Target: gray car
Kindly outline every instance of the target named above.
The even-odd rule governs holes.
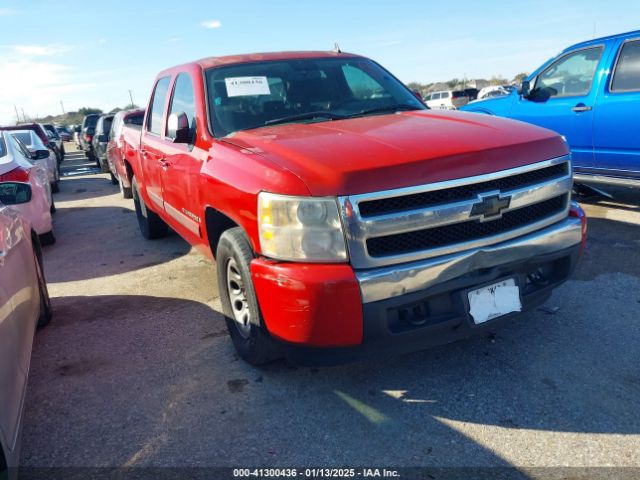
[[[35,326],[48,323],[52,315],[51,305],[43,272],[41,250],[37,235],[33,232],[29,223],[18,211],[5,205],[18,204],[28,202],[31,195],[29,183],[13,182],[0,182],[0,232],[5,232],[0,237],[0,478],[16,479],[20,448],[20,441],[24,403]],[[0,144],[0,159],[2,148]]]

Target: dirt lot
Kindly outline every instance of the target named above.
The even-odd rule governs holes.
[[[77,154],[62,165],[69,175],[62,180],[55,223],[58,242],[45,250],[46,270],[56,315],[50,325],[36,333],[25,416],[22,463],[26,466],[374,466],[640,466],[640,254],[640,192],[620,192],[620,201],[586,205],[590,220],[588,251],[573,280],[555,292],[544,308],[529,313],[491,335],[417,353],[327,369],[297,368],[282,361],[258,370],[238,360],[228,339],[220,309],[213,266],[175,234],[158,241],[144,241],[139,233],[131,200],[124,200],[105,175],[79,169],[88,167]]]

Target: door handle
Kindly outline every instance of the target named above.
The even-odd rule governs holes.
[[[161,158],[157,160],[157,162],[161,167],[162,169],[166,171],[171,165],[171,163],[167,160],[165,158]]]
[[[592,108],[593,107],[582,104],[578,104],[572,108],[572,111],[577,113],[582,112],[584,112],[592,110]]]

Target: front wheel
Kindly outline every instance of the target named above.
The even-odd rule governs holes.
[[[251,365],[261,365],[278,358],[277,346],[269,335],[260,311],[250,272],[250,263],[254,256],[248,241],[242,229],[238,227],[223,232],[219,242],[216,253],[217,274],[219,293],[227,327],[235,348],[240,356]]]
[[[133,176],[132,184],[134,204],[137,218],[140,230],[144,238],[149,240],[164,237],[168,231],[168,226],[156,213],[148,209],[143,199],[140,195],[137,179]]]

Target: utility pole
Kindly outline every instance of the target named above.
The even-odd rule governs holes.
[[[130,98],[130,104],[133,109],[134,104],[132,96],[132,94],[131,90],[128,90]]]
[[[20,118],[17,107],[14,103],[14,107],[16,115],[16,123],[17,125],[20,121]]]
[[[64,109],[63,102],[61,99],[60,103],[62,111],[63,117],[66,114]]]

